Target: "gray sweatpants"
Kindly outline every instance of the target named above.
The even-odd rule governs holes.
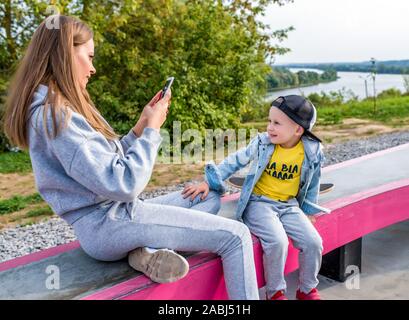
[[[288,250],[288,236],[292,239],[294,246],[300,250],[299,255],[299,288],[302,292],[307,293],[318,285],[319,282],[317,276],[321,266],[323,246],[321,237],[313,225],[300,208],[298,202],[295,198],[285,202],[275,201],[267,197],[252,194],[243,215],[243,221],[249,227],[250,231],[260,239],[264,253],[263,258],[264,271],[266,280],[266,291],[269,299],[278,290],[286,290],[286,284],[284,276],[284,271]]]
[[[189,198],[183,199],[180,191],[144,201],[137,199],[131,215],[122,207],[111,208],[108,212],[100,210],[82,217],[73,224],[74,231],[84,251],[96,260],[113,261],[125,258],[129,252],[138,247],[165,248],[182,251],[210,251],[221,256],[227,290],[230,299],[240,299],[255,300],[259,299],[254,262],[252,241],[249,229],[242,223],[215,215],[220,207],[220,196],[214,192],[210,192],[205,200],[201,201],[199,195],[192,202]]]

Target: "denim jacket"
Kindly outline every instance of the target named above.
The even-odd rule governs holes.
[[[205,179],[209,185],[210,189],[223,194],[226,190],[224,183],[230,176],[250,163],[250,168],[243,185],[236,212],[236,219],[242,222],[242,215],[249,200],[254,187],[268,164],[276,146],[270,141],[267,132],[258,134],[246,147],[226,157],[218,166],[212,161],[205,165]],[[305,154],[301,172],[300,188],[296,198],[303,212],[308,215],[313,215],[322,211],[328,213],[331,211],[318,205],[318,200],[321,171],[321,167],[325,159],[322,151],[322,147],[320,143],[305,136],[302,136]]]

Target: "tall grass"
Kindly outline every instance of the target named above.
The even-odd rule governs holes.
[[[23,173],[27,173],[32,171],[31,161],[28,152],[0,152],[0,173],[12,173],[16,172]]]
[[[336,124],[341,123],[344,118],[352,118],[367,119],[381,122],[387,125],[394,120],[398,119],[409,118],[409,96],[403,96],[399,97],[378,98],[376,102],[376,107],[375,109],[373,99],[368,99],[361,101],[352,101],[341,105],[326,107],[318,107],[318,119],[317,123],[322,125],[331,124]]]

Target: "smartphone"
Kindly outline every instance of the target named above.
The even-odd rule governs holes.
[[[174,79],[174,77],[170,77],[168,78],[167,79],[165,85],[162,90],[160,97],[161,100],[166,94],[168,90],[169,90],[173,83]]]

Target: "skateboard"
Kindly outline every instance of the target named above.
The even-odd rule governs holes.
[[[233,176],[229,178],[228,177],[227,181],[230,185],[236,188],[241,188],[244,182],[245,178],[246,177],[240,176]],[[334,184],[332,183],[321,183],[320,186],[320,194],[323,194],[332,191],[334,187]]]

